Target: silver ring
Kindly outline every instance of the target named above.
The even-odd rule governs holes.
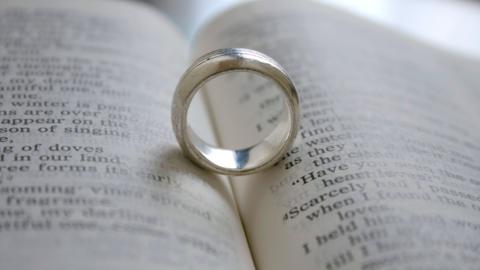
[[[289,150],[296,136],[299,125],[299,98],[294,85],[284,69],[273,59],[257,51],[241,48],[228,48],[213,51],[197,59],[183,75],[178,84],[173,99],[171,120],[177,140],[185,156],[198,165],[217,173],[232,175],[243,175],[257,172],[273,165]],[[226,149],[213,146],[203,141],[190,127],[187,122],[187,113],[191,102],[196,93],[204,83],[222,73],[232,71],[251,71],[271,79],[277,84],[284,94],[285,105],[288,109],[287,117],[278,123],[274,130],[265,139],[250,147],[242,149]]]

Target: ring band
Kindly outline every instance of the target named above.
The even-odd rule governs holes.
[[[234,175],[243,175],[258,172],[274,164],[289,150],[296,136],[299,125],[299,100],[297,92],[293,83],[283,68],[273,59],[257,51],[241,48],[227,48],[213,51],[197,59],[183,75],[178,84],[173,99],[171,119],[176,138],[184,154],[197,165],[221,174]],[[243,149],[226,149],[213,146],[200,139],[187,123],[187,113],[191,102],[197,91],[209,80],[222,73],[232,71],[250,71],[264,76],[273,80],[277,84],[284,95],[285,104],[288,110],[285,119],[281,120],[271,133],[261,141],[254,145]]]

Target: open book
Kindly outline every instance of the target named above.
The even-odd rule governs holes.
[[[0,10],[0,269],[328,269],[480,269],[480,63],[443,52],[353,16],[313,3],[296,1],[247,3],[222,14],[198,33],[196,41],[189,45],[161,12],[145,4],[118,1],[1,1]],[[231,179],[215,175],[196,167],[183,157],[173,135],[170,122],[170,105],[176,83],[193,58],[212,50],[224,47],[245,47],[263,52],[280,62],[292,76],[301,96],[301,128],[295,145],[276,166],[259,174]],[[236,96],[207,96],[209,124],[214,124],[215,138],[224,143],[239,143],[257,128],[238,130],[230,121],[243,112]],[[231,109],[229,115],[217,115],[215,111],[227,101]],[[269,125],[268,119],[252,117],[252,126]]]

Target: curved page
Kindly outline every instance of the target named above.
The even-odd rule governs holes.
[[[302,108],[301,129],[295,146],[276,167],[257,175],[232,180],[254,258],[259,269],[473,269],[479,266],[480,226],[480,146],[478,76],[479,62],[462,60],[353,16],[313,3],[296,1],[266,2],[252,3],[237,8],[211,22],[199,36],[196,54],[223,47],[247,47],[266,53],[279,61],[291,75],[300,92]],[[242,103],[246,94],[254,101],[253,108],[230,105],[230,115],[215,115],[221,141],[226,144],[240,144],[247,138],[256,137],[256,126],[269,124],[268,112],[255,119],[241,131],[228,128],[230,122],[262,107],[268,101],[258,94],[261,85],[244,83],[246,87],[235,96],[211,96],[213,111],[223,99]]]
[[[193,166],[181,154],[170,125],[170,105],[175,85],[186,65],[186,45],[168,21],[147,6],[121,1],[1,1],[0,10],[0,269],[253,269],[251,259],[228,183]]]

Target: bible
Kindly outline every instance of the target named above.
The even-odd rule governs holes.
[[[131,1],[22,1],[1,1],[0,9],[0,269],[267,269],[478,269],[480,262],[480,129],[478,118],[480,111],[480,62],[437,49],[391,30],[338,10],[312,2],[253,2],[240,5],[222,13],[199,30],[194,41],[188,41],[162,12],[153,6]],[[227,47],[251,48],[271,56],[286,68],[298,89],[301,101],[301,127],[294,145],[275,167],[249,176],[228,177],[216,175],[195,166],[181,155],[170,124],[170,105],[176,83],[192,59],[212,50]],[[239,85],[246,90],[235,95],[207,94],[196,115],[205,116],[194,123],[219,144],[241,145],[274,124],[268,104],[275,103],[259,91],[272,85],[231,79],[230,85]],[[231,120],[246,116],[248,126],[239,126]],[[240,104],[247,99],[253,101],[253,108],[247,110]]]

